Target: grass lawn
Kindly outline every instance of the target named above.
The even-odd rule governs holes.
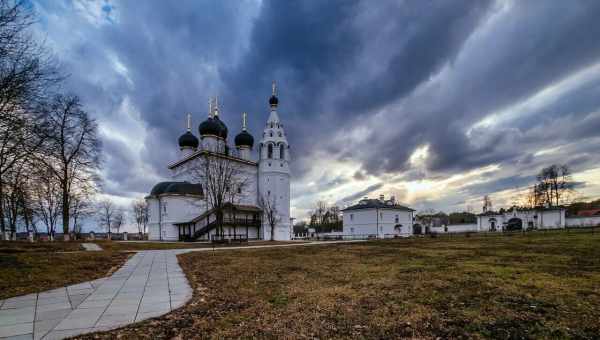
[[[106,276],[108,272],[116,269],[122,265],[129,256],[125,253],[113,251],[89,252],[80,251],[80,242],[38,242],[34,243],[15,241],[7,242],[3,240],[0,244],[0,299],[57,288],[65,285],[78,283]]]
[[[539,232],[513,236],[434,238],[376,241],[365,243],[183,254],[180,261],[194,289],[194,296],[189,304],[170,314],[113,331],[84,336],[80,338],[169,339],[241,337],[278,338],[462,338],[596,338],[600,332],[600,233]]]
[[[244,243],[216,244],[212,244],[209,242],[144,242],[140,241],[132,242],[110,241],[93,241],[105,250],[124,251],[153,250],[180,249],[203,248],[214,248],[247,246],[264,245],[276,244],[297,243],[301,243],[303,242],[293,241],[288,242],[282,241],[253,241]]]

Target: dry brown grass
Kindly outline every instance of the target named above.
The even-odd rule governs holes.
[[[258,245],[275,244],[298,243],[297,241],[290,242],[274,241],[254,241],[243,243],[217,244],[213,244],[209,242],[136,242],[108,241],[101,240],[103,241],[93,241],[105,250],[122,251],[158,250],[177,249],[208,248],[218,248],[233,247]]]
[[[82,338],[166,339],[175,338],[414,338],[596,338],[600,332],[600,234],[534,233],[509,237],[436,239],[415,239],[354,244],[185,254],[179,258],[194,288],[194,297],[188,305],[168,315],[110,332],[83,336]]]
[[[0,242],[0,299],[42,291],[82,282],[106,276],[109,272],[121,266],[129,256],[125,253],[112,251],[90,252],[80,251],[80,242],[44,242],[34,243],[14,242]]]

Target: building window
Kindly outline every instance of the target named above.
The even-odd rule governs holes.
[[[283,144],[281,144],[279,148],[280,148],[280,157],[278,158],[283,159],[284,159],[285,154],[285,150],[283,149],[285,149]]]
[[[271,193],[271,192],[269,189],[268,194],[269,197]]]
[[[241,194],[242,192],[241,186],[240,188],[239,186],[237,190],[238,194]]]
[[[352,222],[353,218],[353,214],[350,214],[350,219]]]
[[[268,149],[267,147],[268,152],[267,156],[269,159],[273,158],[273,146],[272,144],[268,144]]]
[[[399,221],[399,216],[397,215],[395,215],[395,223],[398,223]]]

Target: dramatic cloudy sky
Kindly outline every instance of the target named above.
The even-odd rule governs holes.
[[[80,95],[91,114],[99,120],[105,155],[104,192],[125,205],[130,198],[143,197],[156,182],[168,177],[166,164],[177,157],[177,138],[185,130],[185,113],[192,112],[195,128],[206,116],[208,95],[220,95],[223,116],[233,136],[239,131],[241,111],[249,112],[250,130],[258,139],[268,115],[267,101],[273,79],[279,83],[280,111],[292,149],[292,215],[302,218],[318,199],[344,205],[364,196],[391,195],[416,209],[481,210],[481,196],[490,193],[496,207],[513,202],[517,192],[533,182],[536,171],[552,163],[566,163],[572,168],[580,196],[598,197],[600,189],[600,1],[553,1],[543,0],[517,1],[443,1],[331,1],[76,1],[50,0],[33,2],[40,19],[37,30],[71,76],[64,87]]]

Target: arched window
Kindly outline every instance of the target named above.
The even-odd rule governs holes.
[[[271,159],[272,157],[273,159],[273,144],[268,144],[267,150],[268,150],[267,158]]]
[[[285,148],[283,144],[280,144],[279,147],[280,153],[279,157],[280,159],[284,159],[285,153]]]
[[[273,137],[273,131],[270,132],[270,137]]]

